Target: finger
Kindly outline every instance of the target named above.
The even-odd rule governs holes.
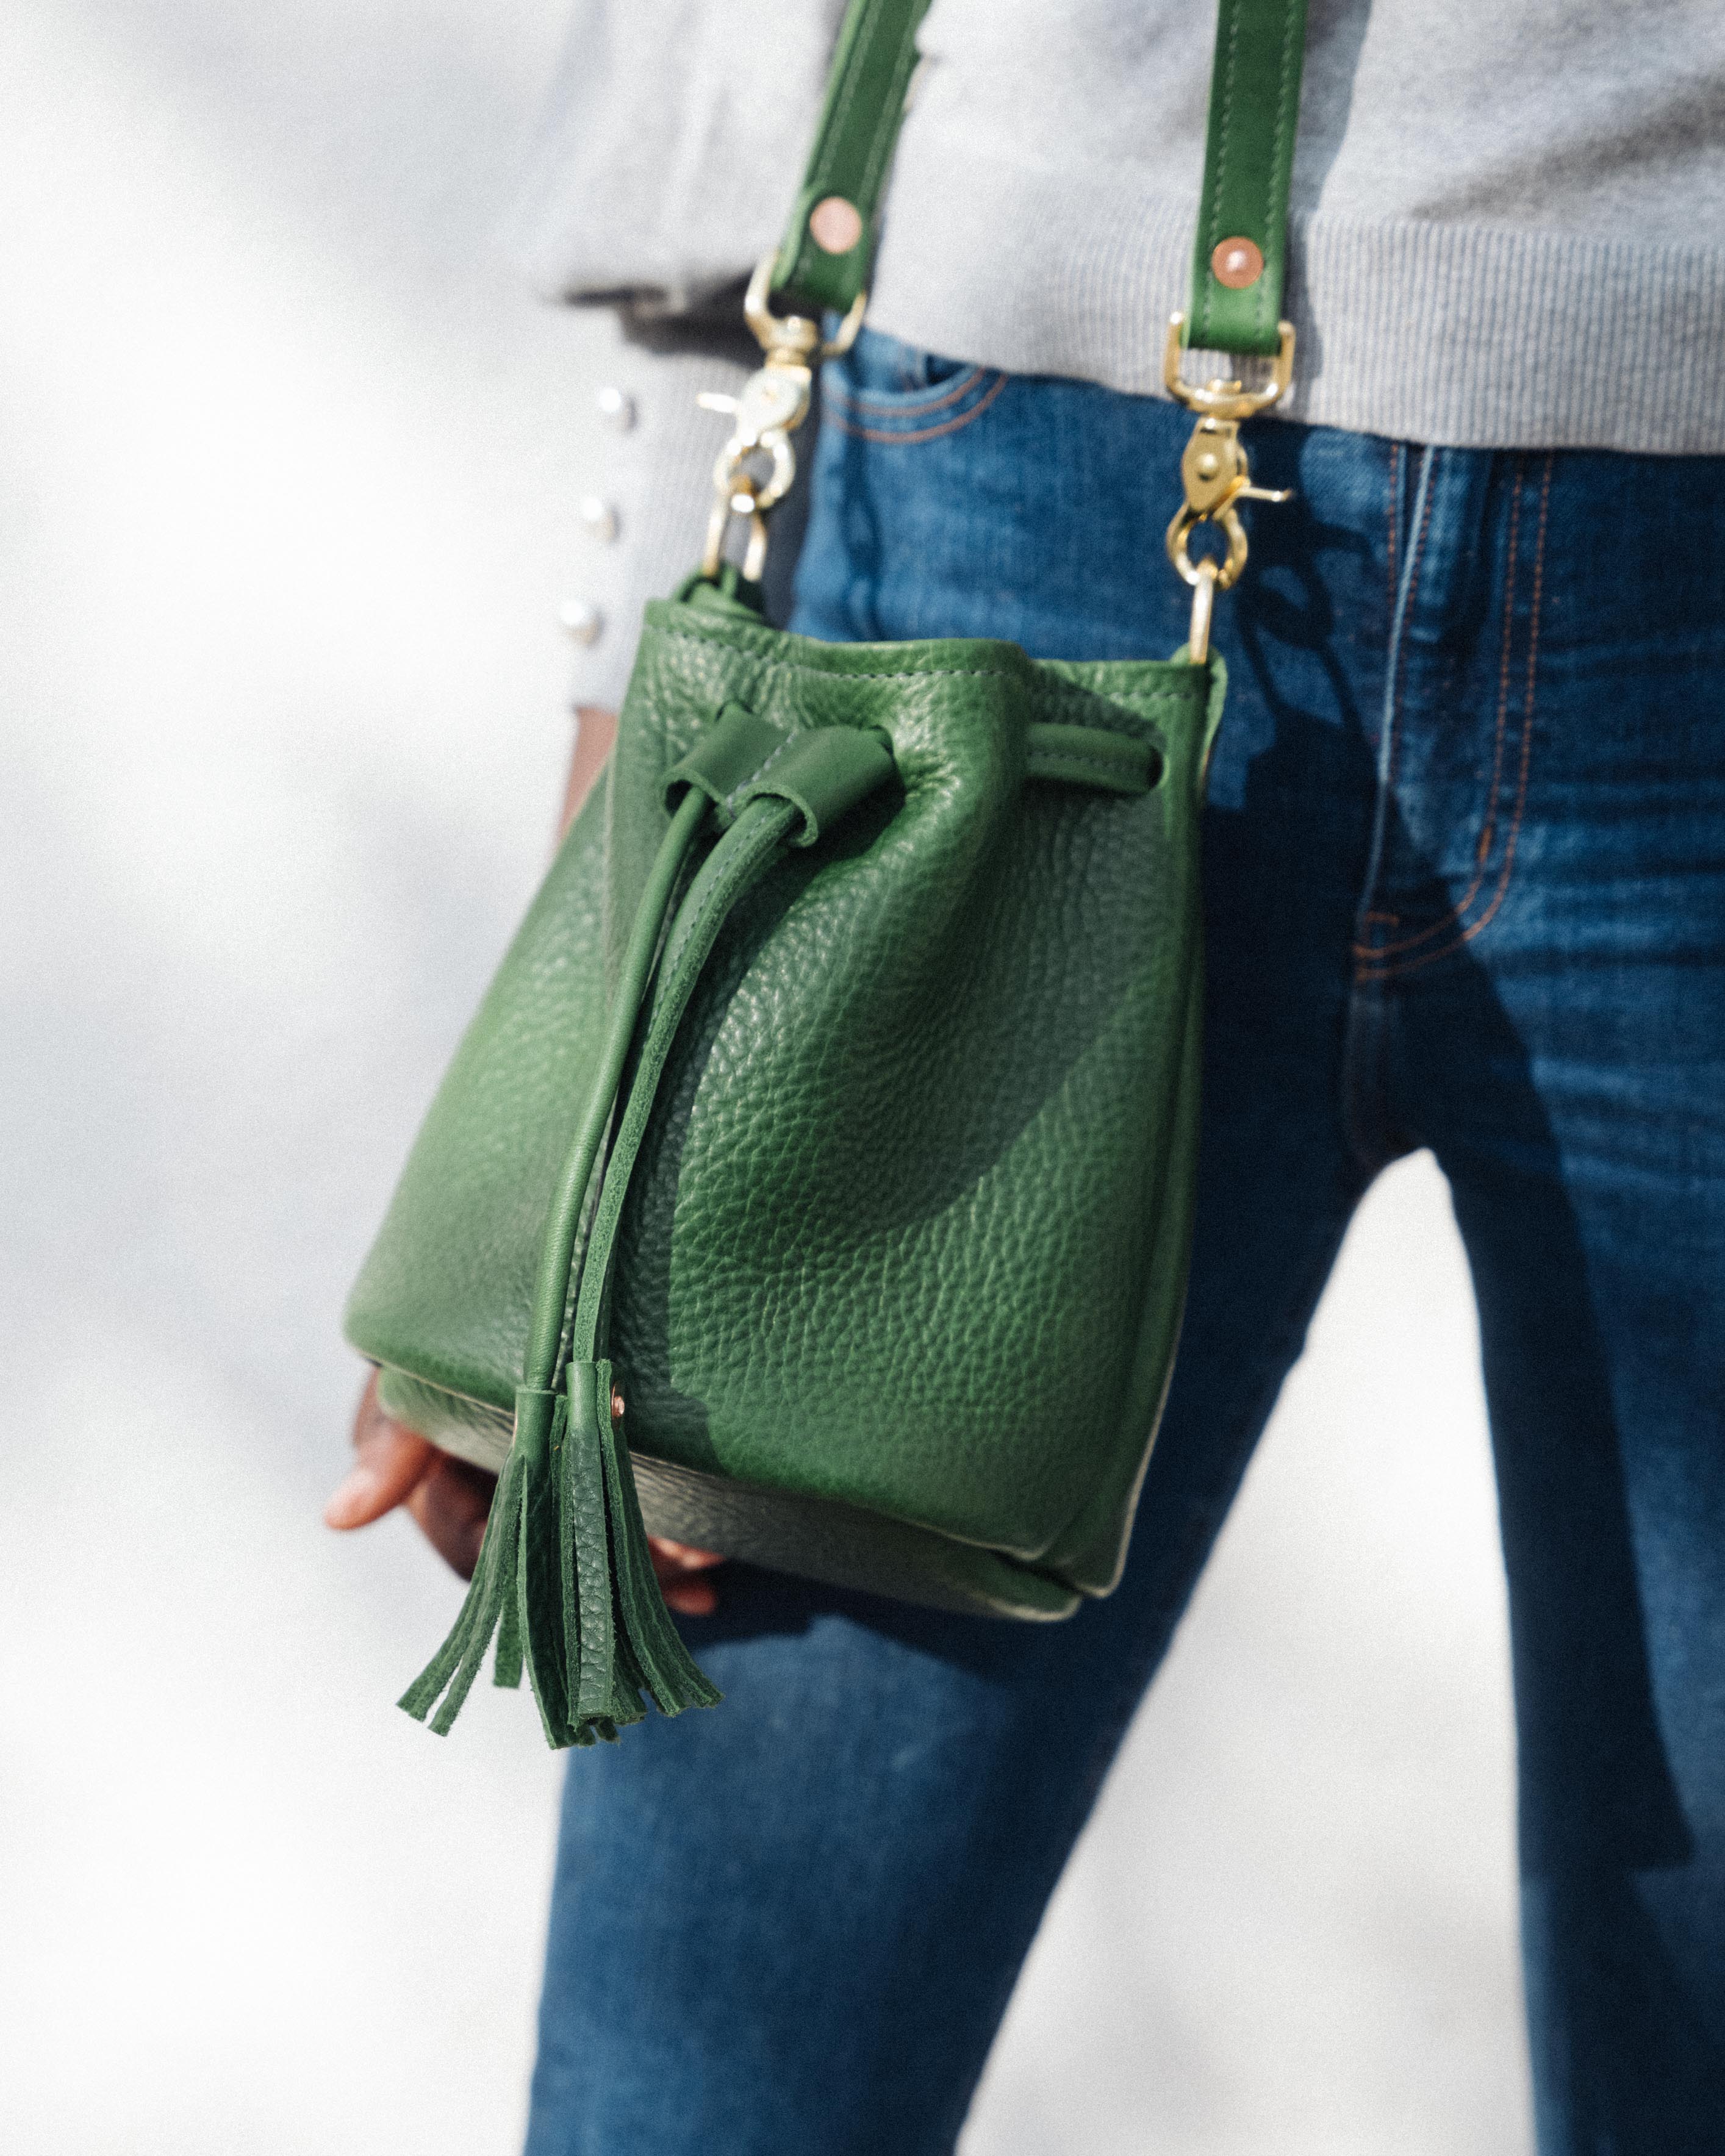
[[[664,1537],[649,1537],[649,1545],[654,1557],[656,1571],[667,1574],[703,1570],[724,1563],[725,1559],[721,1554]]]
[[[680,1614],[693,1617],[711,1616],[716,1610],[718,1599],[716,1589],[709,1580],[697,1576],[684,1576],[675,1583],[661,1586],[663,1596],[668,1608]]]
[[[326,1502],[326,1523],[337,1529],[353,1529],[376,1520],[403,1502],[427,1472],[437,1454],[427,1440],[391,1419],[382,1409],[377,1397],[377,1373],[373,1372],[362,1394],[352,1431],[357,1462]]]
[[[470,1578],[475,1570],[497,1477],[447,1455],[439,1455],[433,1466],[406,1499],[406,1508],[434,1548],[461,1578]]]
[[[649,1537],[649,1553],[656,1577],[667,1606],[680,1614],[700,1617],[711,1614],[717,1606],[717,1592],[712,1583],[699,1575],[725,1562],[720,1554],[661,1537]]]

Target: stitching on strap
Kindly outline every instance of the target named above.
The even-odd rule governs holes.
[[[1230,135],[1232,123],[1240,23],[1240,7],[1236,0],[1229,13],[1230,27],[1227,63],[1224,76],[1219,130],[1216,169],[1206,252],[1207,281],[1204,284],[1204,328],[1207,332],[1214,330],[1211,318],[1214,310],[1209,263],[1220,237]]]
[[[822,185],[830,179],[834,145],[841,136],[866,63],[870,41],[877,28],[878,18],[869,18],[864,37],[851,49],[849,64],[817,156],[813,162],[814,169],[822,176]],[[810,242],[805,211],[801,245],[804,247]]]
[[[878,33],[878,17],[866,18],[863,33],[848,54],[848,63],[839,84],[837,95],[822,127],[819,141],[811,153],[807,176],[824,192],[830,182],[834,146],[840,140],[865,66],[870,40]],[[794,283],[801,277],[813,242],[809,228],[809,214],[814,206],[813,200],[805,206],[789,281]]]
[[[842,139],[865,73],[869,70],[874,49],[886,34],[879,14],[866,18],[862,34],[852,49],[832,110],[808,165],[807,177],[823,194],[834,185],[834,146]],[[916,55],[914,35],[905,38],[896,58],[888,95],[880,106],[855,191],[865,202],[875,192],[903,113],[904,92]],[[811,200],[804,208],[792,281],[801,276],[813,242],[807,221],[815,203]]]
[[[679,959],[701,928],[713,907],[723,900],[727,905],[726,891],[740,873],[739,864],[734,860],[728,866],[728,875],[709,886],[691,918],[687,932],[679,941],[676,955]],[[768,851],[778,843],[780,834],[772,830],[768,819],[763,817],[761,829],[764,836],[755,838],[746,853],[739,845],[742,869],[747,868],[759,852]],[[683,926],[680,909],[668,925],[667,942],[668,958],[670,935]],[[792,811],[793,820],[796,813],[793,803],[782,803],[778,805]],[[650,1016],[646,1035],[651,1037],[652,1027]],[[598,1205],[604,1204],[603,1187]]]
[[[914,33],[904,39],[896,59],[888,97],[881,103],[858,192],[865,197],[872,194],[878,184],[890,145],[901,121],[905,93],[916,55]]]
[[[1297,93],[1295,44],[1296,10],[1290,6],[1285,18],[1281,82],[1266,205],[1266,239],[1271,240],[1281,229],[1286,251],[1286,186],[1291,181],[1291,171],[1284,182],[1282,151]],[[1260,278],[1256,300],[1256,322],[1260,336],[1268,334],[1269,279],[1267,274]]]

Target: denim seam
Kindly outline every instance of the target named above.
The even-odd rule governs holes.
[[[1361,896],[1359,920],[1375,918],[1372,907],[1382,872],[1384,830],[1394,772],[1399,702],[1406,658],[1404,628],[1416,598],[1432,506],[1432,470],[1435,450],[1427,446],[1423,454],[1419,495],[1420,521],[1407,563],[1405,590],[1396,593],[1390,619],[1383,726],[1378,745],[1378,774],[1369,854]],[[1363,945],[1357,941],[1352,946],[1356,982],[1365,977],[1359,963]]]
[[[975,403],[966,411],[933,427],[904,432],[852,425],[834,411],[824,415],[824,422],[846,436],[883,445],[916,445],[963,430],[988,409],[1012,377],[1003,372]]]
[[[1492,761],[1481,834],[1476,845],[1475,877],[1462,897],[1424,928],[1398,941],[1369,947],[1356,947],[1356,956],[1375,965],[1428,944],[1465,915],[1486,881],[1486,868],[1496,834],[1510,696],[1520,528],[1526,459],[1517,457],[1512,503],[1500,655],[1497,709]]]
[[[1432,502],[1437,489],[1432,485],[1432,465],[1425,466],[1425,503],[1419,512],[1419,526],[1408,561],[1408,594],[1398,619],[1391,624],[1391,633],[1395,638],[1395,649],[1391,655],[1393,677],[1384,704],[1384,737],[1378,746],[1384,776],[1384,803],[1395,784],[1395,766],[1402,752],[1402,691],[1408,678],[1408,614],[1412,614],[1419,593],[1419,573],[1425,564],[1425,540],[1432,529]],[[1427,457],[1434,456],[1434,450],[1426,449]]]
[[[1425,502],[1408,567],[1409,580],[1405,610],[1398,626],[1399,632],[1394,659],[1395,677],[1385,710],[1385,740],[1383,745],[1384,786],[1386,797],[1393,791],[1398,774],[1402,737],[1403,701],[1409,665],[1407,626],[1419,596],[1420,583],[1435,501],[1435,489],[1429,466]]]
[[[1375,983],[1399,980],[1456,951],[1486,929],[1501,907],[1509,891],[1527,800],[1530,771],[1538,650],[1543,593],[1543,568],[1553,454],[1548,451],[1544,461],[1537,533],[1516,803],[1505,840],[1504,859],[1495,891],[1482,913],[1458,935],[1438,949],[1384,968],[1372,969],[1363,977]]]

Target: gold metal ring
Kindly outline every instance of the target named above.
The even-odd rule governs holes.
[[[866,289],[858,294],[832,340],[822,341],[819,324],[808,317],[794,315],[781,316],[773,314],[769,304],[771,280],[777,257],[769,254],[758,262],[751,277],[743,303],[744,317],[764,352],[793,351],[809,364],[842,356],[853,345],[865,314],[869,297]]]
[[[1163,356],[1163,382],[1170,395],[1193,411],[1240,419],[1267,409],[1286,393],[1291,381],[1296,340],[1294,326],[1286,320],[1278,323],[1278,346],[1271,382],[1258,389],[1246,390],[1239,381],[1217,379],[1202,387],[1187,382],[1181,372],[1186,323],[1184,313],[1177,311],[1170,316]]]
[[[1211,578],[1218,589],[1227,590],[1236,582],[1245,564],[1248,552],[1248,536],[1237,512],[1230,506],[1216,520],[1199,518],[1188,505],[1183,505],[1171,522],[1167,533],[1167,552],[1176,571],[1185,583],[1194,587],[1203,578]],[[1226,542],[1226,553],[1219,562],[1207,557],[1195,563],[1189,555],[1189,536],[1199,521],[1218,521]]]

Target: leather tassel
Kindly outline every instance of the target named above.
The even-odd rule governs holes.
[[[620,1727],[644,1718],[642,1691],[667,1715],[716,1702],[720,1696],[694,1666],[672,1624],[654,1574],[625,1446],[615,1428],[612,1410],[614,1372],[608,1361],[571,1362],[565,1372],[567,1416],[560,1486],[564,1499],[565,1620],[575,1697],[571,1717],[577,1732],[587,1728],[609,1741]]]
[[[474,1576],[458,1618],[439,1652],[398,1703],[416,1720],[427,1721],[436,1733],[447,1734],[466,1699],[494,1635],[504,1625],[498,1655],[498,1681],[518,1682],[520,1671],[518,1632],[512,1616],[516,1603],[520,1522],[526,1470],[518,1445],[507,1457],[494,1496]],[[512,1656],[514,1676],[506,1675]]]
[[[644,1691],[666,1716],[721,1698],[692,1661],[672,1624],[654,1574],[627,1450],[612,1421],[612,1365],[571,1362],[558,1394],[523,1388],[517,1398],[516,1436],[498,1481],[475,1573],[457,1620],[442,1649],[399,1704],[440,1735],[452,1727],[495,1637],[495,1681],[512,1686],[528,1675],[548,1743],[557,1748],[616,1741],[619,1727],[644,1719]]]
[[[495,1635],[497,1644],[494,1678],[499,1685],[516,1686],[526,1669],[549,1743],[560,1747],[575,1740],[569,1732],[567,1661],[565,1649],[559,1511],[552,1463],[567,1411],[564,1395],[524,1388],[517,1394],[516,1435],[494,1493],[477,1566],[461,1610],[440,1651],[398,1702],[406,1712],[440,1735],[449,1733],[470,1691]]]
[[[520,1630],[527,1673],[548,1743],[559,1748],[573,1741],[569,1727],[571,1665],[566,1642],[557,1466],[567,1424],[567,1402],[562,1395],[537,1394],[551,1409],[536,1409],[535,1441],[527,1453],[520,1524],[520,1556],[517,1589]],[[521,1444],[521,1409],[518,1405],[517,1443]],[[524,1388],[517,1400],[530,1397]]]
[[[519,1687],[523,1672],[524,1657],[516,1581],[518,1578],[519,1537],[517,1530],[516,1560],[509,1589],[501,1598],[494,1667],[494,1682],[497,1686]]]
[[[601,1427],[610,1419],[611,1372],[608,1363],[571,1362],[564,1375],[568,1408],[564,1470],[559,1479],[562,1507],[566,1618],[575,1697],[572,1717],[578,1723],[591,1722],[602,1736],[645,1717],[637,1687],[628,1684],[631,1669],[619,1658]]]
[[[619,1655],[626,1650],[634,1675],[664,1715],[673,1716],[689,1708],[714,1707],[723,1697],[694,1663],[673,1623],[654,1572],[628,1449],[608,1411],[612,1382],[611,1365],[604,1362],[591,1367],[602,1373],[606,1411],[602,1419],[601,1435]]]
[[[400,1704],[444,1734],[458,1714],[495,1635],[497,1683],[514,1685],[527,1671],[548,1742],[556,1748],[616,1740],[619,1727],[644,1718],[644,1691],[667,1717],[721,1697],[691,1658],[670,1618],[654,1572],[629,1454],[613,1419],[612,1364],[593,1355],[603,1337],[614,1243],[627,1189],[676,1027],[725,919],[800,829],[808,844],[892,770],[890,752],[874,736],[839,728],[785,737],[737,706],[727,706],[707,739],[668,775],[677,803],[636,914],[595,1082],[554,1196],[539,1269],[526,1366],[530,1381],[516,1390],[515,1440],[499,1481],[474,1583],[448,1641]],[[671,914],[690,853],[715,801],[747,797]],[[573,1348],[557,1391],[548,1384],[563,1350],[572,1276],[578,1279]],[[577,1266],[576,1243],[595,1171],[602,1177],[585,1250]],[[648,1024],[626,1094],[618,1095],[644,1007]],[[781,775],[773,791],[748,792],[770,762]],[[607,1131],[613,1132],[610,1158],[599,1162]]]

